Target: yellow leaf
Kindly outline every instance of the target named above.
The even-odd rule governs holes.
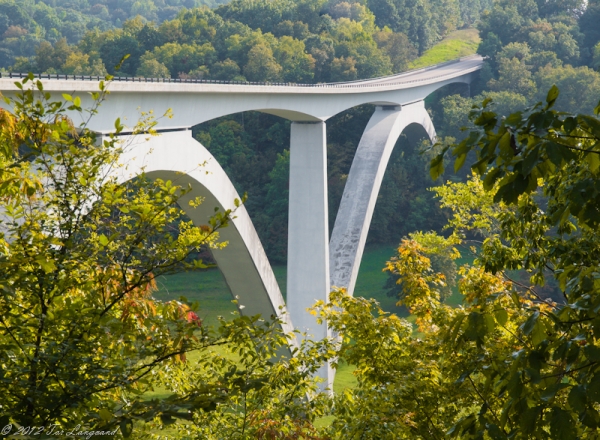
[[[112,418],[113,417],[111,412],[104,408],[99,411],[99,415],[102,420],[109,422]]]

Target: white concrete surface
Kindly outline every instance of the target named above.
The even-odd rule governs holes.
[[[191,131],[181,131],[162,134],[154,137],[140,136],[123,136],[123,143],[126,147],[120,161],[123,167],[115,171],[121,181],[126,181],[144,172],[150,178],[158,178],[171,181],[184,187],[190,185],[191,190],[182,200],[181,207],[196,225],[205,225],[214,213],[214,208],[218,206],[221,210],[236,209],[234,217],[229,226],[219,230],[220,240],[229,242],[226,247],[212,252],[220,270],[233,294],[238,297],[240,312],[249,316],[260,314],[267,319],[272,315],[279,317],[284,322],[282,327],[285,332],[292,332],[294,328],[286,311],[285,303],[269,262],[250,218],[244,206],[235,209],[234,200],[240,198],[229,178],[213,156],[198,142],[191,135]],[[197,208],[190,208],[187,202],[199,196],[204,197],[204,202]]]
[[[307,123],[303,122],[294,122],[291,126],[290,158],[289,212],[287,288],[287,303],[294,325],[301,331],[306,333],[310,339],[321,340],[329,335],[326,323],[317,324],[316,317],[307,312],[308,308],[314,305],[317,300],[328,301],[329,287],[329,265],[328,244],[329,240],[326,141],[326,126],[324,122]],[[330,367],[326,364],[318,374],[325,379],[323,388],[332,388],[333,376]]]
[[[277,115],[295,121],[324,121],[338,113],[361,104],[369,103],[394,105],[405,104],[422,100],[432,92],[445,85],[457,82],[470,82],[473,73],[481,69],[484,60],[479,56],[472,56],[455,62],[382,78],[360,81],[312,86],[291,85],[287,86],[228,84],[137,82],[111,82],[108,88],[111,94],[101,107],[99,112],[90,122],[89,128],[100,133],[107,133],[114,130],[114,122],[117,117],[130,128],[138,121],[140,110],[153,110],[155,115],[162,116],[168,109],[173,109],[174,117],[160,119],[157,129],[168,129],[188,127],[225,115],[246,111],[255,110]],[[55,94],[56,99],[61,99],[62,93],[81,96],[83,109],[89,107],[92,102],[89,93],[98,91],[98,81],[62,80],[43,80],[45,90]],[[0,91],[8,97],[19,91],[14,84],[14,79],[0,77]],[[87,117],[72,112],[70,115],[77,124]]]
[[[369,228],[381,185],[392,151],[400,135],[410,124],[416,124],[424,128],[424,132],[431,140],[435,140],[435,131],[431,120],[424,106],[424,101],[396,108],[377,107],[368,124],[359,143],[346,183],[332,233],[330,247],[331,287],[345,287],[351,296],[354,290]]]

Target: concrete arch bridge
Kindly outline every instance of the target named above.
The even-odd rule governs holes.
[[[272,270],[251,220],[243,206],[238,210],[231,226],[220,231],[221,239],[229,241],[228,247],[212,253],[233,295],[238,297],[244,314],[282,315],[284,330],[301,329],[316,339],[327,337],[327,324],[319,324],[305,310],[319,300],[327,300],[331,286],[346,287],[352,295],[377,196],[393,147],[403,131],[417,127],[431,139],[435,139],[435,130],[424,105],[424,99],[435,90],[452,83],[470,83],[483,64],[481,56],[472,56],[442,64],[391,76],[360,81],[317,85],[229,83],[213,81],[149,80],[122,78],[110,84],[111,97],[103,103],[88,126],[98,133],[107,134],[114,130],[114,119],[133,124],[139,119],[139,109],[152,110],[159,116],[171,108],[175,117],[160,119],[156,128],[162,135],[148,140],[143,136],[124,135],[132,143],[121,160],[128,165],[123,180],[132,178],[143,170],[151,177],[175,180],[194,189],[186,197],[205,196],[205,204],[187,213],[196,224],[205,224],[215,206],[232,210],[234,199],[239,197],[230,180],[213,156],[191,136],[191,126],[222,116],[252,110],[272,114],[291,120],[287,300],[285,304]],[[362,136],[350,170],[331,237],[328,231],[326,136],[326,120],[343,111],[368,102],[376,108]],[[98,91],[98,77],[49,76],[44,83],[45,90],[54,93],[74,93],[81,97],[83,108],[92,104],[90,93]],[[8,96],[17,92],[12,74],[0,76],[0,91]],[[334,373],[325,367],[319,374],[326,378],[325,386],[331,385]],[[80,115],[72,114],[75,123]]]

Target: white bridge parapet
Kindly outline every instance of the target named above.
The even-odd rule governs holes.
[[[291,120],[288,257],[287,314],[282,296],[263,248],[245,208],[238,209],[232,226],[220,230],[222,239],[229,241],[229,246],[213,253],[232,293],[244,307],[241,312],[247,314],[276,315],[283,319],[283,329],[287,332],[295,327],[318,339],[328,336],[327,325],[321,325],[305,310],[317,300],[327,301],[330,286],[345,287],[352,294],[377,196],[389,157],[398,138],[407,127],[417,124],[431,140],[436,135],[422,100],[436,90],[450,83],[470,83],[483,65],[483,58],[476,55],[449,62],[392,76],[352,82],[314,85],[284,84],[219,83],[211,81],[147,80],[136,78],[119,78],[108,85],[111,94],[88,124],[88,128],[102,134],[112,133],[117,118],[130,129],[137,123],[141,111],[152,110],[157,117],[172,110],[173,118],[160,118],[156,127],[162,134],[147,141],[142,136],[135,139],[135,147],[128,150],[122,160],[129,163],[129,174],[121,176],[124,181],[144,169],[147,176],[168,179],[194,188],[189,197],[203,196],[206,200],[199,209],[186,211],[196,224],[205,224],[215,206],[225,209],[231,208],[238,195],[222,168],[204,147],[192,138],[190,127],[226,115],[252,110],[276,115]],[[343,111],[362,104],[376,104],[376,109],[361,139],[346,185],[330,242],[328,236],[326,148],[326,120]],[[45,90],[58,100],[66,93],[80,97],[83,109],[92,107],[91,93],[98,91],[99,79],[67,76],[48,77],[43,81]],[[2,73],[0,77],[0,93],[13,98],[19,91],[14,82],[20,75]],[[319,373],[325,380],[324,387],[332,385],[333,372],[327,365]],[[76,124],[83,122],[81,114],[74,112],[69,115]],[[206,168],[198,167],[206,161]]]

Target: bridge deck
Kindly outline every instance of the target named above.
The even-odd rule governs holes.
[[[129,92],[200,93],[214,92],[221,93],[233,92],[238,93],[315,94],[348,93],[351,88],[353,93],[369,93],[374,91],[399,90],[450,79],[481,69],[483,58],[477,54],[448,62],[384,77],[347,82],[310,84],[282,83],[260,83],[207,80],[192,80],[114,77],[110,89],[114,92]],[[45,80],[44,87],[50,91],[97,91],[97,86],[102,77],[65,75],[49,75],[41,74],[35,76]],[[28,74],[16,73],[0,73],[0,91],[13,91],[18,89],[14,85],[15,79],[25,78]]]

